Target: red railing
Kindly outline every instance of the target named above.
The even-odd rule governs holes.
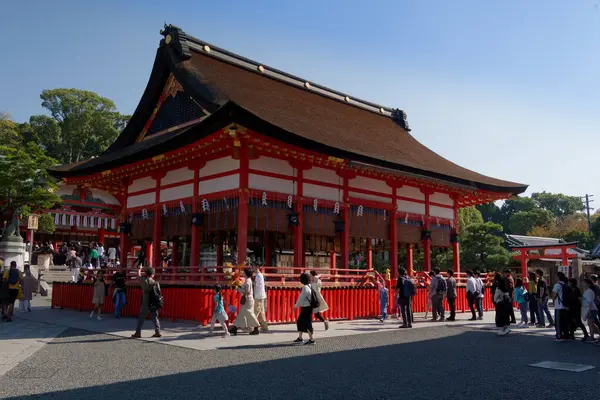
[[[163,282],[164,307],[161,314],[163,318],[175,320],[197,321],[205,325],[209,322],[213,308],[214,289],[210,287],[202,287],[186,285],[169,286]],[[378,289],[369,287],[324,287],[321,293],[329,306],[326,316],[333,320],[352,320],[356,318],[376,318],[380,310]],[[290,323],[296,321],[297,311],[294,306],[300,291],[299,283],[297,287],[273,287],[268,289],[267,302],[267,318],[272,323]],[[52,293],[52,307],[88,311],[92,310],[93,285],[86,283],[78,284],[70,283],[54,283]],[[140,307],[141,291],[138,286],[127,286],[127,304],[121,312],[121,316],[137,316]],[[427,303],[427,292],[425,288],[417,288],[417,294],[413,300],[413,312],[425,312]],[[232,288],[228,287],[222,290],[225,301],[239,309],[241,295]],[[465,288],[457,289],[456,311],[461,312],[468,311]],[[114,312],[114,307],[111,300],[113,291],[110,287],[104,303],[103,312],[108,313]],[[490,295],[486,292],[483,304],[485,311],[493,309]],[[389,295],[390,301],[389,307],[391,312],[394,302],[393,289]],[[234,315],[230,315],[230,319],[234,320]]]

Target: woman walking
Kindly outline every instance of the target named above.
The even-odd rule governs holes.
[[[243,329],[250,332],[249,335],[258,335],[259,333],[258,326],[259,328],[259,323],[254,312],[254,305],[253,286],[251,276],[252,278],[252,270],[247,267],[244,271],[246,278],[244,284],[236,290],[242,294],[241,303],[241,308],[233,326],[231,328],[230,333],[233,335],[237,335],[238,329]]]
[[[310,279],[308,274],[302,273],[300,276],[300,281],[303,286],[294,308],[300,308],[301,310],[297,320],[297,324],[298,338],[292,343],[297,344],[311,345],[315,344],[313,334],[312,317],[313,309],[311,306],[311,300],[313,293],[313,291],[310,285]],[[308,333],[310,339],[306,342],[303,342],[303,333]]]
[[[507,336],[511,331],[509,327],[510,321],[510,311],[512,307],[511,298],[504,279],[501,278],[500,274],[496,274],[496,281],[497,283],[493,298],[496,308],[496,314],[495,318],[496,326],[501,329],[498,333],[499,336]]]
[[[530,293],[529,300],[529,304],[530,320],[529,325],[536,325],[539,320],[538,307],[537,296],[536,298],[537,292],[537,275],[533,272],[529,272],[528,277],[529,275],[528,289],[529,295]]]
[[[587,323],[589,328],[590,342],[596,342],[595,334],[600,334],[599,330],[595,323],[598,315],[598,309],[595,303],[595,285],[591,279],[584,279],[584,286],[585,290],[582,297],[582,314],[583,318]]]
[[[93,297],[92,301],[94,308],[90,314],[88,318],[93,318],[95,312],[97,312],[97,320],[101,320],[101,310],[104,302],[105,294],[105,290],[104,273],[100,270],[94,278],[93,276]]]
[[[314,316],[319,320],[325,324],[325,330],[329,330],[329,321],[322,316],[322,313],[328,310],[328,305],[323,298],[321,293],[322,283],[320,277],[313,269],[310,273],[312,280],[311,287],[314,291],[316,295],[319,302],[319,306],[313,310]]]
[[[433,278],[434,274],[431,270],[429,273],[430,281],[429,285],[427,287],[427,301],[425,317],[423,318],[427,319],[428,317],[429,310],[433,309],[432,308],[432,297],[434,293],[434,289],[432,285]]]
[[[20,300],[20,308],[21,312],[31,312],[31,303],[33,295],[33,291],[35,287],[35,279],[31,273],[29,265],[24,265],[24,275],[22,283],[22,292],[23,296]]]

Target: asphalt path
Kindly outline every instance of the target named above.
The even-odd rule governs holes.
[[[200,351],[95,333],[70,328],[0,378],[0,399],[62,399],[66,400],[119,399],[228,399],[232,398],[253,399],[454,399],[599,399],[600,347],[579,342],[557,343],[546,337],[523,334],[500,338],[491,332],[460,327],[442,326],[428,329],[403,330],[321,339],[313,346],[294,346],[288,343],[249,346]],[[558,361],[594,365],[595,369],[579,373],[533,368],[527,365],[542,361]]]

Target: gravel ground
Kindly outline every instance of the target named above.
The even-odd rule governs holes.
[[[386,399],[390,398],[419,399],[519,399],[535,392],[535,398],[554,399],[597,399],[599,368],[580,373],[576,373],[532,368],[526,365],[544,360],[569,362],[600,366],[600,348],[579,342],[557,343],[543,337],[528,335],[517,335],[501,338],[490,332],[460,328],[438,328],[376,333],[319,340],[315,346],[292,346],[287,343],[239,348],[199,351],[71,329],[67,330],[33,355],[0,378],[0,398],[85,400],[100,399],[170,399],[222,398],[301,399],[317,398],[334,399]]]

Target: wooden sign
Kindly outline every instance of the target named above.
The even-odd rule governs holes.
[[[28,224],[27,229],[32,230],[37,230],[38,228],[38,222],[39,216],[37,215],[30,215],[28,218]]]

